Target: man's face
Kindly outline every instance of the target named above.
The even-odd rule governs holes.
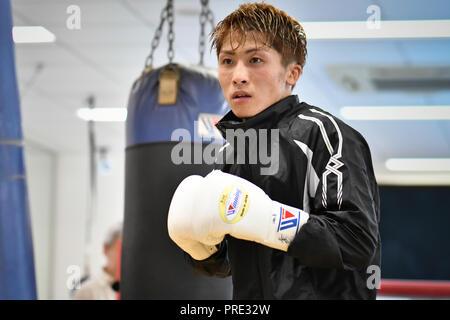
[[[230,45],[230,40],[229,36],[226,37],[218,57],[218,77],[224,95],[234,114],[240,118],[246,118],[254,116],[264,110],[268,107],[291,94],[291,87],[299,77],[292,84],[292,77],[290,74],[290,68],[282,65],[281,58],[281,54],[274,49],[264,45],[257,33],[253,38],[252,34],[248,34],[244,43],[237,42],[238,36]]]

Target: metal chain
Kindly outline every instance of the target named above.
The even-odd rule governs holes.
[[[199,19],[200,23],[199,49],[200,58],[199,65],[203,66],[204,64],[204,56],[206,40],[205,29],[205,25],[208,21],[211,25],[211,30],[215,29],[214,28],[214,16],[212,11],[210,10],[209,5],[209,0],[200,0],[201,4],[201,11]]]
[[[155,51],[159,44],[163,29],[164,24],[167,19],[169,26],[169,30],[168,37],[169,43],[168,54],[169,62],[172,63],[174,55],[173,44],[174,39],[173,24],[174,20],[173,9],[173,0],[168,0],[166,5],[161,12],[160,17],[160,23],[158,27],[155,32],[154,36],[151,43],[151,49],[150,53],[146,59],[145,64],[145,68],[152,67],[153,63],[153,55]]]
[[[160,16],[160,23],[154,34],[151,44],[151,50],[145,62],[145,69],[153,66],[153,55],[159,44],[162,35],[164,23],[167,20],[169,27],[167,40],[169,44],[167,53],[169,61],[169,63],[172,63],[175,54],[173,46],[175,35],[173,27],[174,21],[174,17],[173,0],[167,0],[167,5],[163,9]],[[214,28],[214,16],[212,11],[209,7],[209,0],[200,0],[201,4],[201,11],[199,19],[200,23],[199,51],[200,55],[199,65],[204,65],[204,56],[206,41],[205,26],[208,21],[211,26],[212,31]]]
[[[174,57],[174,53],[173,44],[175,36],[173,29],[174,18],[173,9],[173,2],[172,0],[168,0],[167,9],[167,18],[169,26],[168,37],[169,46],[168,49],[168,53],[169,63],[172,63]]]

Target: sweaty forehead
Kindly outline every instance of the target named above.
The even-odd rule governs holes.
[[[268,51],[271,49],[268,45],[265,36],[258,33],[250,32],[245,35],[238,33],[231,33],[224,38],[219,54],[227,52],[228,53],[233,52],[244,51],[253,50],[251,51],[259,50]]]

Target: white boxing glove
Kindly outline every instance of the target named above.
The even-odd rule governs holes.
[[[267,196],[263,190],[249,181],[233,175],[214,170],[199,183],[196,195],[193,201],[192,232],[194,238],[205,245],[211,246],[220,243],[223,239],[224,235],[229,234],[236,238],[257,242],[276,249],[287,251],[289,245],[301,228],[309,220],[309,214],[299,209],[273,201]],[[192,210],[185,207],[186,212]]]
[[[196,240],[193,231],[193,222],[194,214],[193,209],[196,199],[200,193],[199,188],[202,185],[204,178],[200,176],[193,175],[184,179],[177,188],[173,196],[169,209],[167,225],[170,238],[183,250],[196,260],[203,260],[209,257],[217,251],[216,246],[203,244]]]

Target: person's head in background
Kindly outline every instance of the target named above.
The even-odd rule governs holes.
[[[218,59],[218,69],[219,79],[225,98],[236,116],[243,119],[254,116],[273,104],[290,95],[296,83],[301,75],[307,54],[305,33],[301,25],[293,18],[286,13],[266,3],[253,3],[251,4],[243,4],[219,23],[211,34],[212,48],[215,47]]]
[[[122,230],[123,224],[120,222],[110,227],[110,228],[107,232],[105,238],[103,242],[103,249],[106,260],[106,263],[104,267],[105,272],[106,272],[113,277],[116,277],[118,269],[119,257],[120,252],[119,251],[119,244],[122,238]]]

